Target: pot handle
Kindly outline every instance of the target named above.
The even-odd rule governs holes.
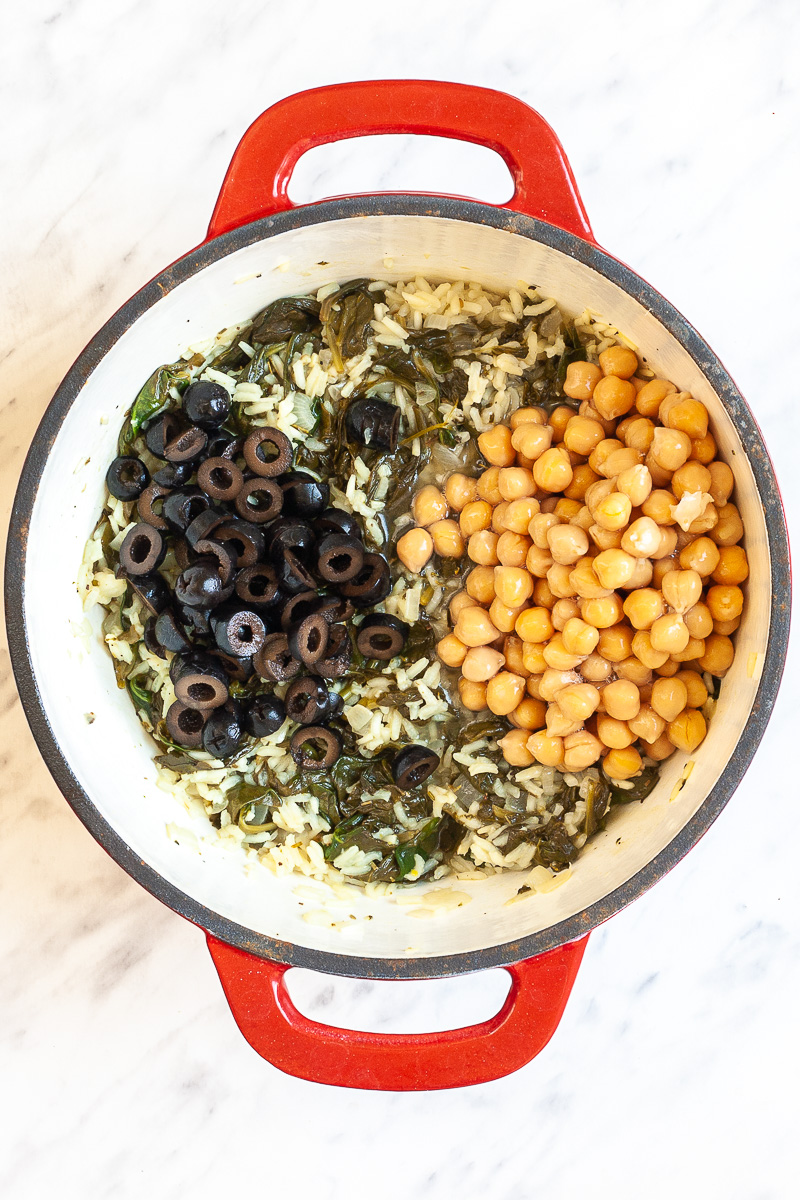
[[[284,1073],[316,1083],[386,1091],[422,1091],[473,1085],[500,1078],[524,1066],[544,1048],[561,1020],[589,935],[580,940],[505,967],[513,981],[501,1010],[487,1022],[450,1031],[409,1035],[387,1034],[340,1029],[310,1020],[298,1011],[290,998],[284,977],[290,966],[254,956],[208,935],[208,946],[233,1015],[242,1034],[256,1052]]]
[[[569,164],[555,132],[537,112],[516,97],[496,90],[452,82],[407,80],[379,80],[344,83],[303,91],[283,99],[262,113],[244,134],[231,161],[210,222],[208,237],[212,238],[244,224],[294,207],[286,190],[300,156],[313,147],[340,140],[373,134],[417,134],[434,135],[481,144],[501,154],[516,184],[514,196],[502,206],[546,221],[585,239],[595,241]]]

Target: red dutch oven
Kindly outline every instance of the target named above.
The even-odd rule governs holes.
[[[790,580],[787,537],[776,480],[758,428],[738,389],[713,352],[682,316],[648,284],[596,244],[562,147],[546,122],[522,102],[499,92],[456,84],[419,81],[373,81],[316,89],[279,102],[255,120],[235,152],[211,220],[207,240],[143,288],[98,333],[63,380],[33,440],[15,502],[7,562],[7,616],[14,669],[28,719],[54,779],[82,821],[117,862],[155,896],[203,928],[234,1017],[253,1049],[284,1071],[309,1080],[363,1088],[432,1089],[479,1083],[507,1074],[535,1057],[553,1034],[568,998],[590,930],[651,887],[696,843],[730,798],[759,743],[776,696],[788,638]],[[78,564],[102,503],[104,475],[125,410],[155,363],[175,360],[186,345],[250,316],[273,299],[357,276],[406,279],[421,273],[432,279],[474,280],[499,291],[531,282],[573,314],[588,307],[628,334],[653,368],[707,404],[720,453],[733,467],[752,574],[734,664],[722,686],[717,712],[693,762],[674,754],[647,803],[624,809],[588,844],[565,885],[545,894],[517,895],[522,879],[512,872],[475,883],[419,885],[413,908],[394,897],[340,896],[321,885],[244,866],[242,853],[219,847],[205,818],[193,818],[156,784],[151,747],[124,692],[118,691],[98,623],[84,622],[75,586]],[[508,205],[493,206],[455,197],[397,194],[358,196],[295,207],[286,195],[298,158],[311,147],[345,138],[388,133],[436,135],[479,143],[503,155],[516,188]],[[397,1036],[331,1028],[301,1016],[288,995],[284,974],[291,966],[376,979],[420,979],[504,966],[512,979],[502,1011],[485,1024],[443,1033]],[[425,907],[427,892],[444,887],[459,891],[459,907]]]

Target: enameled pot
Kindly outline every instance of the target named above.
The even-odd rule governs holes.
[[[234,1016],[254,1049],[286,1072],[317,1081],[370,1088],[423,1089],[472,1084],[501,1076],[529,1061],[551,1037],[566,1002],[589,931],[649,888],[697,842],[730,798],[760,741],[777,692],[788,636],[790,582],[787,536],[774,474],[757,425],[732,379],[699,334],[654,289],[596,244],[559,141],[540,116],[515,98],[490,90],[434,82],[384,81],[324,88],[290,97],[264,113],[248,130],[233,157],[204,243],[137,292],[99,332],[64,378],[34,438],[14,506],[7,563],[7,616],[14,669],[27,715],[44,758],[64,795],[98,841],[144,887],[204,930]],[[657,373],[690,391],[708,406],[721,455],[733,466],[751,570],[734,665],[723,683],[715,717],[682,789],[686,755],[667,760],[659,784],[646,803],[618,812],[584,850],[565,886],[512,903],[521,880],[513,874],[456,886],[471,902],[430,920],[419,920],[413,907],[366,896],[312,903],[297,877],[244,869],[241,854],[218,847],[206,820],[191,820],[179,802],[157,788],[152,746],[116,678],[100,635],[98,611],[86,622],[74,584],[83,549],[104,500],[104,476],[126,408],[155,365],[176,359],[186,345],[250,316],[275,298],[358,276],[402,279],[421,273],[432,279],[475,280],[500,291],[531,281],[572,313],[589,306],[628,334]],[[299,155],[322,142],[375,133],[435,134],[480,143],[500,152],[513,174],[517,190],[506,207],[432,195],[371,195],[292,207],[286,187]],[[485,1024],[442,1034],[387,1036],[329,1028],[306,1019],[292,1005],[282,976],[291,965],[344,975],[389,979],[436,977],[503,965],[513,977],[502,1011]],[[311,909],[330,912],[330,921],[305,919]],[[430,885],[419,885],[419,908]]]

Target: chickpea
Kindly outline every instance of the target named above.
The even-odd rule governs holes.
[[[615,419],[630,411],[636,398],[636,390],[629,381],[610,374],[605,376],[596,384],[592,397],[592,403],[602,417],[609,420]]]
[[[560,405],[553,409],[548,418],[548,424],[553,428],[554,434],[554,442],[563,443],[564,434],[568,423],[575,416],[574,409],[566,405]]]
[[[658,546],[652,553],[650,557],[654,560],[669,558],[674,554],[677,544],[677,531],[672,527],[660,526],[660,538]]]
[[[642,465],[633,465],[619,473],[616,483],[618,491],[626,495],[634,507],[642,506],[652,491],[652,479],[649,469]]]
[[[502,499],[499,490],[498,483],[500,467],[496,466],[491,466],[481,473],[477,481],[477,485],[478,497],[493,507],[501,503]]]
[[[585,622],[599,629],[604,629],[619,623],[623,615],[622,602],[616,594],[594,599],[581,599],[581,616]]]
[[[538,488],[553,493],[560,492],[571,483],[573,471],[568,454],[559,447],[554,447],[545,451],[534,463],[533,474]]]
[[[587,458],[606,435],[602,425],[597,421],[578,415],[573,415],[567,424],[564,433],[564,443],[567,449]]]
[[[654,489],[641,505],[643,515],[654,521],[657,525],[668,526],[675,524],[675,519],[672,511],[676,503],[676,498],[671,491],[663,489]]]
[[[501,671],[488,681],[486,696],[488,708],[496,715],[507,715],[515,709],[525,695],[525,678],[507,671]]]
[[[597,688],[589,683],[578,683],[569,685],[557,694],[556,703],[566,717],[572,721],[583,722],[595,712],[600,702],[600,694]]]
[[[547,609],[539,607],[533,607],[524,610],[519,616],[515,624],[516,634],[526,643],[540,643],[548,641],[554,632],[554,628],[550,613]]]
[[[587,463],[573,466],[573,480],[564,490],[564,497],[580,501],[584,500],[588,487],[600,478]]]
[[[549,736],[558,736],[563,737],[579,730],[582,726],[582,722],[571,718],[564,714],[557,704],[553,703],[548,706],[546,714],[546,731]]]
[[[478,435],[478,448],[485,459],[492,465],[503,467],[509,467],[515,462],[515,456],[511,431],[506,425],[498,424]]]
[[[499,536],[496,551],[500,565],[512,567],[523,567],[532,544],[529,537],[506,530]]]
[[[545,550],[549,549],[548,532],[553,528],[563,523],[560,517],[553,511],[543,511],[533,517],[528,528],[529,535],[536,546]]]
[[[635,739],[626,722],[611,717],[606,714],[597,714],[597,736],[604,745],[613,749],[623,749],[631,745]]]
[[[647,753],[648,757],[658,762],[665,760],[674,753],[676,748],[669,739],[665,731],[655,742],[648,746]]]
[[[652,670],[644,665],[634,654],[615,665],[615,671],[619,678],[628,680],[640,688],[648,685],[652,677]]]
[[[563,642],[563,636],[557,632],[543,648],[543,656],[548,667],[558,670],[571,670],[579,664],[582,656],[568,653]]]
[[[542,701],[553,702],[561,690],[579,681],[578,677],[572,670],[558,669],[548,667],[543,673],[539,682],[539,696]]]
[[[706,600],[713,621],[728,622],[740,617],[743,607],[743,591],[736,585],[715,585],[708,589]]]
[[[667,722],[673,721],[688,704],[688,690],[683,680],[675,676],[671,678],[659,678],[653,682],[650,703],[655,712]]]
[[[664,557],[653,562],[653,569],[652,586],[659,589],[663,579],[670,571],[678,569],[679,563],[677,554],[664,556]]]
[[[675,662],[680,663],[691,661],[698,659],[702,656],[705,650],[705,640],[690,636],[684,649],[680,651],[676,650],[672,652],[672,658]]]
[[[509,505],[507,501],[502,501],[492,510],[491,526],[491,530],[499,535],[505,531],[505,518]]]
[[[529,732],[544,728],[546,721],[546,705],[542,700],[531,697],[525,697],[509,717],[514,719],[518,727]]]
[[[529,548],[526,558],[525,564],[527,569],[532,575],[538,579],[543,580],[547,574],[548,570],[553,566],[553,561],[548,551],[533,545]]]
[[[606,477],[605,466],[607,460],[611,454],[617,450],[624,449],[624,445],[618,437],[606,437],[596,446],[589,456],[589,465],[600,475]],[[591,500],[586,502],[591,504]]]
[[[567,368],[563,388],[564,394],[572,399],[583,400],[591,397],[596,385],[602,377],[602,370],[594,364],[581,361],[570,363]]]
[[[628,680],[620,679],[610,683],[603,689],[602,698],[604,708],[609,716],[621,721],[630,721],[636,716],[640,708],[640,696],[638,687]]]
[[[631,516],[632,504],[630,498],[622,492],[612,491],[609,495],[598,503],[592,510],[595,519],[595,523],[605,530],[614,531],[620,531],[627,526]]]
[[[686,493],[708,493],[711,485],[711,475],[707,468],[699,463],[689,460],[676,470],[672,476],[671,487],[678,501]]]
[[[630,580],[623,586],[623,590],[630,591],[649,587],[653,578],[653,564],[649,559],[643,558],[637,558],[634,572]]]
[[[548,425],[541,425],[530,422],[522,424],[515,429],[511,439],[513,448],[528,459],[535,461],[550,448],[553,438],[553,428]]]
[[[533,496],[516,499],[509,502],[503,517],[504,530],[522,535],[527,534],[529,525],[534,516],[538,514],[540,509],[539,503]]]
[[[603,770],[609,778],[620,780],[627,780],[639,773],[642,767],[642,760],[638,751],[632,745],[624,748],[610,750],[603,761]]]
[[[419,574],[430,559],[433,553],[434,545],[431,535],[424,528],[412,528],[398,539],[396,547],[398,557],[405,567],[413,574]]]
[[[492,506],[485,500],[469,501],[463,508],[459,517],[459,527],[463,536],[469,538],[474,533],[484,531],[490,528],[492,520]]]
[[[579,772],[589,767],[598,760],[602,752],[602,743],[587,730],[580,730],[566,736],[563,743],[564,747],[564,769],[569,772]]]
[[[551,618],[553,622],[555,629],[562,633],[569,620],[579,618],[580,611],[579,606],[576,600],[571,598],[561,598],[555,604],[551,613]]]
[[[660,407],[659,416],[663,423],[670,428],[684,432],[692,439],[704,438],[707,434],[709,417],[707,409],[702,403],[685,393],[679,393],[677,398],[667,397]],[[661,409],[668,400],[673,400],[665,412],[666,420],[661,415]]]
[[[455,668],[461,666],[466,656],[467,648],[454,634],[448,634],[439,641],[436,647],[439,658],[448,666]]]
[[[537,578],[534,588],[533,601],[536,606],[552,610],[557,599],[552,592],[546,577],[544,578]]]
[[[475,599],[470,596],[466,591],[460,591],[453,596],[449,604],[448,610],[450,619],[454,625],[457,620],[459,614],[464,608],[473,607],[475,604]]]
[[[618,663],[623,661],[632,654],[632,642],[634,631],[625,624],[621,623],[605,628],[600,631],[597,650],[602,657],[612,663]]]
[[[412,514],[417,524],[421,526],[428,526],[447,517],[448,507],[445,497],[439,489],[432,485],[426,485],[417,493],[412,502]]]
[[[434,550],[440,557],[449,558],[460,558],[464,551],[464,541],[457,522],[451,519],[444,519],[433,523],[428,529],[432,537]]]
[[[666,614],[655,621],[650,629],[649,634],[652,647],[655,651],[670,654],[682,651],[686,647],[690,637],[689,632],[681,615],[677,612]]]
[[[734,478],[732,470],[727,464],[720,461],[712,461],[708,467],[710,481],[708,486],[703,489],[710,494],[714,503],[718,508],[722,508],[727,504],[734,487]]]
[[[577,595],[582,599],[595,599],[609,596],[612,590],[602,586],[594,570],[592,559],[587,557],[579,561],[570,573],[570,581]]]
[[[461,669],[462,677],[474,682],[486,682],[497,674],[505,665],[504,655],[498,651],[487,646],[470,648],[466,654]]]
[[[696,671],[688,669],[683,669],[674,677],[683,683],[687,690],[687,707],[692,708],[702,708],[708,698],[708,691],[701,675]]]
[[[702,593],[702,579],[696,571],[690,570],[668,572],[661,581],[661,589],[667,603],[679,614],[684,614],[698,602]]]
[[[684,614],[684,620],[689,631],[691,639],[705,639],[713,630],[713,621],[710,611],[705,603],[699,602]]]
[[[711,575],[716,568],[720,558],[720,552],[715,543],[709,537],[698,537],[680,550],[680,564],[682,568],[696,571],[703,578]]]
[[[465,645],[471,648],[490,644],[499,636],[499,632],[484,609],[474,605],[463,609],[459,612],[455,625],[455,636]]]
[[[734,504],[728,503],[718,510],[718,521],[711,534],[712,540],[720,546],[729,547],[736,545],[743,537],[744,529],[738,509]]]
[[[492,622],[501,633],[508,634],[514,630],[516,619],[524,609],[524,605],[514,606],[508,606],[496,597],[492,602],[489,609],[489,615]]]
[[[727,636],[731,636],[739,627],[741,623],[741,618],[737,617],[727,621],[713,621],[713,632]]]
[[[467,595],[480,605],[489,606],[495,597],[494,582],[494,568],[490,566],[475,566],[467,575],[465,581],[465,587]]]
[[[720,556],[719,561],[711,575],[716,584],[741,585],[749,576],[749,566],[746,552],[743,547],[736,545],[731,546],[723,546],[719,552]]]
[[[622,538],[622,533],[620,530],[612,531],[605,529],[598,525],[593,524],[589,530],[589,537],[596,547],[598,551],[613,549],[621,550]]]
[[[574,523],[581,527],[578,519],[584,507],[579,501],[569,499],[564,497],[558,500],[554,509],[554,514],[562,518],[565,523]]]
[[[731,639],[724,635],[713,633],[705,640],[705,652],[698,660],[699,667],[713,676],[723,677],[732,664],[734,656],[734,648]]]
[[[623,603],[623,610],[634,629],[639,630],[649,630],[655,621],[664,614],[664,601],[660,592],[651,588],[642,588],[630,592]]]
[[[637,560],[631,555],[620,549],[609,549],[601,551],[594,559],[593,564],[596,575],[603,586],[612,589],[623,586],[632,577]]]
[[[581,674],[586,680],[596,683],[601,683],[608,679],[612,673],[612,665],[595,652],[591,652],[580,665],[579,669]]]
[[[709,431],[703,438],[692,439],[692,446],[690,458],[707,466],[714,460],[717,452],[717,445],[712,435]]]
[[[622,536],[622,549],[628,554],[636,558],[649,558],[654,556],[658,551],[662,538],[662,527],[648,516],[642,516],[633,521]]]
[[[523,568],[507,566],[496,566],[494,572],[494,585],[497,599],[510,608],[522,606],[530,597],[533,591],[533,581],[528,571]]]
[[[624,446],[619,449],[612,451],[606,458],[602,466],[601,474],[608,478],[614,478],[632,469],[642,465],[643,455],[638,451]]]
[[[657,740],[665,732],[666,722],[649,704],[643,703],[637,715],[628,722],[629,730],[638,738],[649,745]]]
[[[650,466],[650,459],[658,467],[669,472],[674,472],[687,461],[691,448],[691,439],[684,431],[655,427],[653,442],[647,457],[647,465]]]
[[[505,501],[511,501],[533,496],[536,490],[532,472],[525,468],[516,466],[501,468],[498,478],[498,490]]]
[[[484,710],[487,706],[486,699],[486,684],[482,682],[475,682],[465,679],[462,675],[458,682],[459,695],[461,703],[466,710],[476,712]]]
[[[467,552],[470,559],[479,565],[489,565],[493,566],[498,564],[497,547],[499,539],[497,534],[489,530],[484,530],[472,534],[469,538]]]
[[[633,350],[623,346],[615,345],[602,352],[599,356],[599,363],[604,376],[615,376],[621,379],[628,380],[634,375],[639,365],[638,357]]]
[[[650,631],[640,630],[634,634],[632,645],[633,654],[643,665],[651,670],[656,669],[665,663],[669,656],[669,652],[656,649],[653,645]]]
[[[586,555],[589,545],[589,539],[585,530],[570,524],[561,524],[553,526],[547,530],[546,537],[551,557],[555,563],[569,565],[576,563],[579,558]]]
[[[653,418],[658,415],[659,407],[665,396],[677,390],[673,384],[665,380],[653,379],[646,384],[636,395],[636,411],[646,418]]]
[[[523,642],[523,663],[526,669],[534,676],[541,676],[547,668],[547,664],[544,658],[543,651],[543,647],[542,643]]]
[[[508,732],[503,738],[498,741],[498,745],[506,762],[513,766],[520,767],[531,766],[535,760],[533,756],[527,748],[527,741],[530,735],[527,728],[516,728]]]
[[[686,753],[693,753],[706,736],[706,724],[701,712],[695,708],[687,708],[667,725],[667,735],[669,739],[676,748]]]
[[[544,732],[537,732],[530,735],[527,742],[527,747],[536,761],[543,765],[559,768],[564,764],[564,740],[560,737],[550,736]]]
[[[510,632],[504,639],[503,648],[506,666],[511,672],[525,676],[531,674],[525,667],[523,657],[523,651],[524,645],[521,638]]]
[[[477,488],[477,480],[458,472],[450,475],[447,479],[445,485],[445,496],[448,506],[459,514],[467,504],[476,500],[478,495]]]
[[[600,636],[599,630],[583,621],[578,615],[572,615],[562,628],[562,640],[567,653],[582,656],[591,655],[597,646]]]
[[[637,450],[645,456],[651,447],[655,428],[652,421],[644,417],[632,416],[626,420],[624,433],[619,433],[627,447]],[[618,431],[623,427],[619,426]]]

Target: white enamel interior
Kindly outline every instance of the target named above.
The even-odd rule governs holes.
[[[456,220],[418,216],[378,215],[337,220],[282,233],[213,263],[164,296],[124,334],[94,370],[63,423],[45,467],[32,516],[26,563],[25,615],[37,683],[57,742],[94,805],[133,851],[178,889],[208,908],[261,934],[328,952],[373,957],[434,956],[463,953],[522,938],[580,912],[633,876],[676,836],[712,788],[743,732],[756,692],[768,634],[770,595],[770,566],[763,511],[745,452],[714,391],[681,345],[643,307],[612,282],[561,253],[513,233]],[[713,432],[736,477],[736,498],[744,519],[751,574],[735,663],[723,685],[719,706],[688,783],[671,803],[669,797],[686,761],[677,754],[665,765],[659,786],[646,803],[616,812],[606,829],[585,849],[566,884],[546,895],[532,895],[508,905],[523,880],[517,873],[458,887],[472,902],[429,920],[413,914],[424,905],[424,884],[415,893],[415,907],[386,900],[310,898],[309,882],[293,876],[277,878],[260,866],[245,871],[243,856],[216,847],[205,821],[190,821],[180,804],[156,786],[152,743],[143,732],[126,695],[116,687],[112,663],[100,639],[98,610],[87,627],[75,590],[76,571],[103,501],[103,481],[125,410],[155,365],[173,360],[190,343],[249,316],[278,296],[311,291],[330,281],[362,276],[397,279],[419,273],[431,279],[473,279],[499,290],[531,280],[573,314],[587,305],[627,332],[656,371],[700,398],[711,411]],[[185,830],[177,843],[166,835],[168,821]]]

